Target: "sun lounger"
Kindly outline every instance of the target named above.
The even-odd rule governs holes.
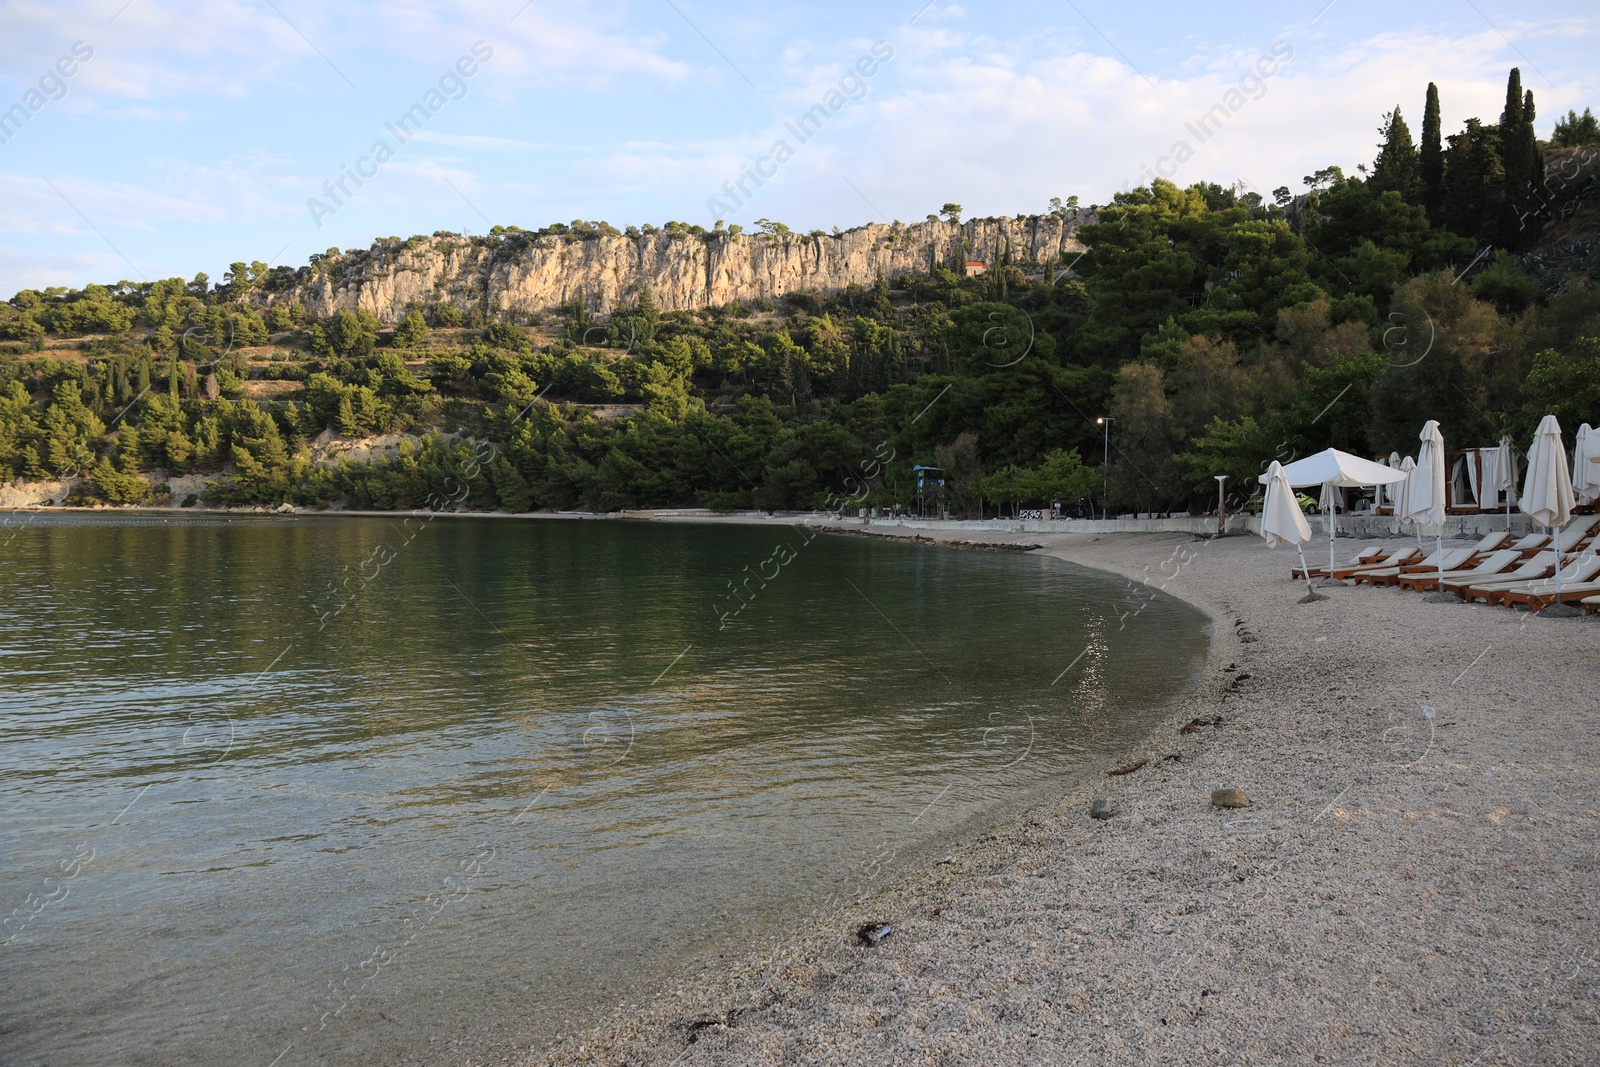
[[[1518,551],[1526,556],[1530,556],[1540,550],[1547,548],[1550,540],[1548,535],[1537,533],[1530,533],[1519,540],[1509,547]]]
[[[1380,569],[1385,567],[1402,565],[1421,558],[1421,553],[1415,546],[1394,551],[1388,557],[1376,563],[1357,566],[1339,566],[1332,573],[1332,577],[1339,579],[1344,579],[1368,569]]]
[[[1471,549],[1471,553],[1475,556],[1482,556],[1506,547],[1511,538],[1509,532],[1501,531],[1488,534],[1481,538]]]
[[[1444,572],[1443,579],[1483,579],[1502,574],[1517,564],[1521,559],[1521,553],[1513,547],[1494,552],[1475,567]],[[1399,576],[1398,586],[1419,591],[1437,587],[1441,576],[1436,572],[1423,571]]]
[[[1486,588],[1547,577],[1554,573],[1554,552],[1546,550],[1540,553],[1514,570],[1489,579],[1473,578],[1445,579],[1442,584],[1445,590],[1466,597],[1469,587]]]
[[[1531,605],[1533,600],[1543,598],[1546,602],[1553,601],[1556,595],[1556,583],[1554,577],[1530,581],[1489,587],[1473,587],[1468,589],[1468,599],[1475,599],[1480,594],[1488,604],[1520,602]],[[1561,571],[1562,596],[1565,596],[1565,587],[1588,583],[1600,576],[1600,555],[1590,553],[1579,557]]]
[[[1359,584],[1364,581],[1372,585],[1395,585],[1402,575],[1432,571],[1437,575],[1438,570],[1452,570],[1464,566],[1472,556],[1472,549],[1453,549],[1435,553],[1420,563],[1388,568],[1366,569],[1354,575],[1355,581]]]
[[[1370,564],[1378,565],[1384,552],[1383,546],[1372,546],[1363,550],[1352,559],[1335,564],[1335,569],[1342,567],[1361,566]],[[1292,569],[1291,577],[1298,580],[1308,577],[1316,578],[1325,576],[1330,568],[1319,566],[1311,566],[1305,571],[1297,567]]]
[[[1563,555],[1571,554],[1575,555],[1584,548],[1600,526],[1600,521],[1593,516],[1579,516],[1573,518],[1571,522],[1555,536],[1551,548],[1558,548]]]
[[[1558,602],[1577,605],[1585,598],[1600,596],[1600,581],[1591,581],[1568,584],[1564,579],[1559,597],[1552,581],[1546,580],[1548,587],[1541,591],[1507,592],[1501,601],[1507,606],[1522,604],[1532,613]]]
[[[1585,614],[1592,614],[1600,609],[1600,595],[1584,597],[1581,602]]]

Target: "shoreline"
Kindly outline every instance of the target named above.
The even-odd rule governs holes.
[[[949,839],[917,847],[915,858],[887,879],[860,892],[841,907],[814,909],[801,919],[779,920],[759,941],[712,975],[709,961],[689,963],[694,977],[710,983],[653,989],[609,1012],[606,1020],[575,1035],[562,1035],[513,1062],[524,1067],[564,1067],[571,1064],[649,1064],[675,1058],[730,1031],[741,1019],[787,1000],[777,987],[811,979],[823,961],[854,951],[847,933],[866,917],[913,909],[949,882],[938,873],[971,871],[993,861],[1011,837],[1043,810],[1076,800],[1086,812],[1091,798],[1105,793],[1103,770],[1084,768],[1062,784],[1045,785],[955,832]],[[882,520],[870,526],[750,514],[720,516],[654,515],[647,520],[676,524],[726,524],[786,527],[803,524],[824,533],[906,542],[959,550],[1036,553],[1109,575],[1138,580],[1140,572],[1087,562],[1062,552],[1063,542],[1099,541],[1102,537],[1079,534],[1047,535],[976,528],[952,531],[899,526]],[[1212,677],[1238,645],[1222,618],[1206,604],[1178,595],[1179,599],[1202,612],[1207,620],[1208,654],[1168,701],[1153,729],[1122,751],[1110,766],[1118,769],[1139,761],[1156,762],[1172,750],[1165,737],[1192,718],[1191,711]],[[1153,538],[1175,545],[1192,541],[1190,534],[1105,534],[1109,536]],[[818,911],[832,910],[825,925],[816,925]],[[836,1048],[822,1062],[838,1062]]]
[[[1587,888],[1599,866],[1600,743],[1594,620],[1537,620],[1501,608],[1425,604],[1417,595],[1364,587],[1330,590],[1333,600],[1301,606],[1287,572],[1296,557],[1245,535],[1206,540],[1171,534],[1063,535],[876,527],[845,532],[970,547],[1038,544],[1040,554],[1161,587],[1207,614],[1213,635],[1205,668],[1158,726],[1109,771],[1147,761],[1127,775],[1075,775],[977,836],[946,847],[947,860],[919,859],[811,928],[782,928],[695,982],[664,987],[579,1034],[563,1035],[513,1062],[532,1064],[736,1063],[1221,1062],[1593,1062],[1600,1054],[1600,1016],[1594,1005],[1600,918],[1588,916]],[[871,949],[849,942],[855,922],[889,920],[895,932]],[[1234,812],[1211,807],[1211,788],[1241,787],[1253,803]],[[659,517],[659,521],[792,525],[783,519]],[[1107,797],[1117,814],[1103,822],[1086,815],[1090,798]],[[1222,719],[1184,734],[1185,723]]]

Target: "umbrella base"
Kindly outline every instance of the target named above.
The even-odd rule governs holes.
[[[1562,603],[1558,603],[1549,605],[1534,613],[1532,617],[1542,619],[1562,619],[1581,618],[1585,614],[1582,609],[1570,604]]]
[[[1312,603],[1318,601],[1325,601],[1331,599],[1327,596],[1313,592],[1311,592],[1299,599],[1297,603],[1304,604]]]
[[[1347,581],[1338,579],[1324,578],[1317,582],[1318,587],[1345,587],[1349,584]]]
[[[1435,593],[1423,598],[1423,603],[1442,604],[1461,604],[1465,603],[1464,599],[1454,594],[1443,592]]]

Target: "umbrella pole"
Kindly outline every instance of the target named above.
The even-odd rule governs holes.
[[[1553,544],[1555,555],[1555,571],[1556,603],[1560,605],[1562,597],[1561,582],[1560,531],[1556,528],[1551,526],[1554,535]]]
[[[1437,554],[1436,555],[1438,582],[1437,588],[1440,593],[1444,592],[1442,575],[1444,570],[1443,566],[1442,541],[1442,524],[1440,530],[1436,543]]]
[[[1309,597],[1316,598],[1316,593],[1309,574],[1309,569],[1304,554],[1303,545],[1299,543],[1295,543],[1302,565],[1302,573],[1306,583]]]
[[[1337,504],[1330,490],[1329,495],[1329,509],[1328,520],[1330,544],[1329,549],[1329,557],[1330,561],[1328,577],[1328,581],[1335,581],[1337,577],[1335,573],[1336,565],[1335,561],[1336,557],[1335,549],[1336,535],[1336,520]]]

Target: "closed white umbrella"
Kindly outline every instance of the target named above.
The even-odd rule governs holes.
[[[1528,453],[1528,470],[1518,507],[1536,523],[1557,530],[1568,521],[1575,502],[1572,483],[1567,467],[1567,457],[1562,445],[1560,425],[1554,415],[1546,415],[1540,423]],[[1557,603],[1560,604],[1560,547],[1558,539],[1554,545],[1555,555]]]
[[[1440,589],[1443,590],[1442,573],[1442,531],[1446,515],[1446,497],[1444,444],[1437,420],[1428,420],[1419,436],[1421,441],[1416,467],[1407,483],[1406,520],[1417,523],[1419,532],[1422,524],[1436,525],[1438,529],[1438,560],[1440,564]]]
[[[1379,488],[1389,506],[1394,507],[1398,504],[1398,489],[1399,483],[1385,487]],[[1398,452],[1391,452],[1385,465],[1394,470],[1399,470],[1401,465],[1401,458]]]
[[[1303,551],[1303,543],[1311,538],[1311,531],[1279,462],[1273,460],[1266,473],[1266,489],[1260,529],[1261,534],[1270,548],[1285,544],[1294,544],[1299,555],[1308,590],[1308,600],[1319,599],[1313,588]]]
[[[1398,491],[1395,508],[1395,516],[1398,522],[1406,523],[1411,521],[1406,516],[1411,484],[1416,467],[1416,462],[1411,456],[1405,456],[1399,464],[1399,470],[1403,473],[1405,480],[1397,486]],[[1417,526],[1417,533],[1419,548],[1421,543],[1420,526]]]
[[[1600,465],[1590,460],[1600,461],[1600,430],[1590,428],[1589,424],[1583,423],[1577,431],[1573,462],[1571,470],[1573,488],[1576,500],[1580,503],[1592,503],[1600,496]]]

